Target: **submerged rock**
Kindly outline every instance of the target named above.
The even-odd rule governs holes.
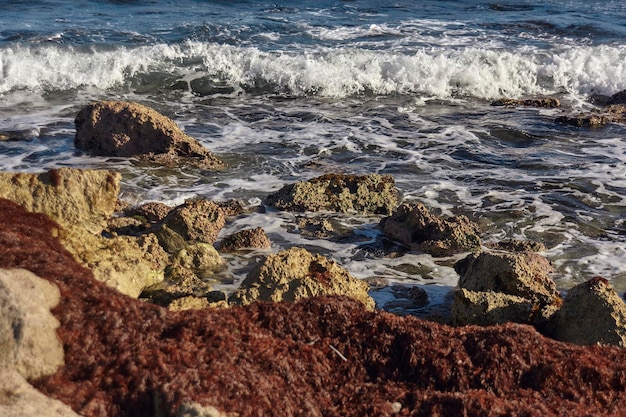
[[[144,417],[184,415],[200,412],[214,413],[210,406],[223,414],[244,417],[275,414],[319,416],[385,416],[397,412],[417,417],[438,415],[476,417],[492,417],[504,415],[591,416],[621,415],[626,406],[626,349],[603,346],[579,346],[548,339],[528,325],[509,324],[486,327],[470,326],[457,328],[388,313],[366,311],[361,303],[344,297],[314,297],[291,303],[254,303],[245,307],[174,312],[126,297],[94,280],[90,271],[80,266],[50,233],[57,225],[42,215],[30,213],[5,200],[0,200],[0,246],[7,248],[0,259],[0,267],[23,267],[54,283],[62,293],[54,313],[61,323],[57,333],[65,349],[65,365],[52,375],[33,381],[38,390],[67,404],[83,417]]]
[[[419,203],[413,204],[402,204],[392,215],[381,220],[380,224],[384,234],[390,239],[398,241],[412,250],[421,251],[437,256],[447,256],[457,253],[476,250],[480,248],[479,230],[478,225],[472,222],[465,216],[457,216],[444,219],[431,214],[425,206]]]
[[[621,297],[616,293],[611,285],[605,278],[596,277],[588,281],[578,285],[569,290],[563,302],[563,306],[552,316],[548,325],[547,334],[556,339],[567,342],[583,345],[599,344],[626,347],[626,305]]]
[[[184,163],[206,169],[222,168],[226,165],[194,139],[182,132],[175,122],[152,109],[137,103],[130,102],[100,101],[84,107],[75,118],[76,130],[75,145],[77,149],[85,150],[94,155],[106,156],[135,157],[144,160],[168,165]]]
[[[493,106],[524,106],[546,108],[555,108],[561,106],[560,100],[557,98],[548,97],[550,98],[532,99],[521,99],[503,98],[495,100],[490,104]]]
[[[374,174],[366,175],[329,174],[316,178],[287,185],[275,193],[267,196],[267,203],[279,209],[298,212],[323,210],[347,213],[378,214],[389,215],[398,205],[398,192],[395,186],[395,182],[391,176]]]
[[[292,248],[269,256],[247,276],[228,301],[233,304],[246,305],[258,300],[265,301],[293,301],[309,297],[324,295],[344,295],[356,299],[369,309],[373,310],[375,305],[374,301],[368,294],[369,287],[365,282],[353,277],[345,270],[335,263],[320,255],[314,255],[302,248]]]

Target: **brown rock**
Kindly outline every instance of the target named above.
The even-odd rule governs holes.
[[[563,306],[551,317],[548,327],[547,334],[559,340],[582,345],[590,345],[594,344],[611,345],[626,347],[626,305],[607,280],[600,277],[596,277],[588,281],[578,285],[569,290],[563,302]]]
[[[127,216],[137,216],[141,219],[145,219],[149,223],[155,223],[164,220],[169,213],[173,208],[163,203],[157,202],[148,202],[136,207],[134,207],[126,211]]]
[[[480,239],[478,235],[479,229],[477,225],[464,216],[459,216],[443,219],[431,214],[426,207],[419,203],[414,204],[401,204],[392,216],[382,219],[380,223],[384,233],[388,238],[398,241],[413,250],[426,252],[436,256],[448,256],[460,252],[476,250],[480,248]]]
[[[183,163],[206,169],[222,168],[226,165],[194,139],[183,133],[173,121],[152,109],[137,103],[126,102],[102,101],[88,105],[79,112],[75,119],[76,129],[75,145],[77,149],[85,150],[94,155],[128,157],[134,157],[167,165]]]
[[[487,246],[493,249],[512,252],[542,252],[547,250],[544,244],[540,242],[526,240],[512,239],[508,239],[503,241],[499,241],[494,243],[487,244]]]
[[[320,255],[314,255],[301,248],[292,248],[269,256],[243,280],[239,288],[229,299],[230,304],[246,305],[258,300],[267,301],[294,301],[304,298],[322,295],[346,295],[359,301],[369,309],[373,310],[375,305],[374,301],[367,293],[369,286],[364,282],[353,277],[345,270],[335,263]]]
[[[534,99],[518,99],[504,98],[496,100],[491,103],[492,106],[524,106],[546,108],[553,108],[560,107],[560,100],[556,98],[550,98]]]
[[[461,288],[455,291],[449,320],[452,325],[459,326],[472,324],[484,326],[512,322],[524,323],[531,324],[534,317],[534,306],[533,302],[525,298],[500,292],[486,291],[473,291]]]
[[[398,192],[395,186],[395,182],[391,176],[374,174],[366,175],[348,175],[344,174],[334,175],[329,174],[306,181],[299,182],[285,186],[277,192],[267,197],[267,203],[279,209],[300,212],[325,210],[346,213],[381,214],[390,214],[398,204]]]
[[[528,325],[510,324],[486,327],[467,326],[455,328],[410,317],[399,317],[383,312],[368,312],[355,300],[333,297],[309,298],[293,303],[260,303],[228,309],[172,312],[122,295],[95,281],[88,270],[77,264],[50,233],[57,226],[43,215],[29,213],[5,200],[0,200],[0,246],[5,248],[0,267],[25,267],[56,284],[62,297],[54,312],[61,324],[57,333],[64,344],[66,365],[56,373],[33,382],[38,389],[49,396],[63,401],[84,417],[105,417],[175,415],[187,403],[241,417],[264,415],[306,416],[386,416],[399,411],[399,415],[490,417],[506,415],[591,416],[622,415],[626,405],[626,350],[610,346],[578,346],[547,339]]]
[[[256,249],[271,249],[271,243],[261,226],[254,229],[245,229],[230,235],[224,238],[218,247],[221,252],[233,252],[238,250],[255,248]]]

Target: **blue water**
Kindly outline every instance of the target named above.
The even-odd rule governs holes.
[[[263,197],[287,183],[331,172],[393,174],[406,201],[421,201],[440,214],[467,214],[482,225],[485,242],[510,237],[538,239],[548,246],[546,254],[558,269],[555,278],[563,289],[598,274],[610,278],[619,290],[626,290],[626,129],[620,124],[596,130],[571,128],[553,123],[558,114],[593,109],[592,95],[611,95],[626,88],[626,3],[619,1],[348,1],[286,2],[161,0],[136,1],[0,1],[0,131],[15,140],[0,143],[0,163],[5,170],[33,171],[58,166],[116,169],[124,174],[124,198],[134,203],[153,200],[177,203],[194,195],[217,199],[238,198],[253,206],[262,204]],[[90,157],[73,149],[74,115],[84,104],[98,99],[137,100],[172,117],[181,127],[231,164],[226,172],[206,173],[184,167],[176,171],[136,165],[133,161]],[[230,223],[224,233],[262,225],[275,243],[275,250],[299,244],[334,258],[360,278],[380,276],[407,284],[453,286],[457,278],[449,260],[437,260],[423,254],[409,254],[399,260],[376,257],[365,250],[381,240],[373,218],[342,217],[344,225],[357,228],[358,239],[349,242],[311,241],[294,232],[295,216],[269,210]],[[557,96],[564,109],[495,108],[489,102],[503,96],[521,98]],[[246,260],[231,259],[233,283],[241,278],[238,269]]]

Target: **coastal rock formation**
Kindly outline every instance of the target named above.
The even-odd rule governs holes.
[[[578,346],[548,339],[529,326],[516,324],[482,327],[470,326],[455,328],[410,317],[367,311],[361,303],[343,297],[310,298],[292,303],[261,303],[221,310],[210,309],[175,312],[129,298],[94,280],[89,270],[79,265],[50,232],[58,226],[42,215],[27,212],[9,201],[0,200],[0,245],[6,250],[0,260],[2,268],[24,267],[59,287],[62,296],[54,313],[61,323],[57,332],[65,348],[65,365],[52,375],[32,382],[42,392],[71,406],[79,414],[86,417],[140,417],[194,415],[195,411],[243,417],[275,414],[344,417],[393,415],[493,417],[502,415],[581,416],[621,415],[626,405],[626,349],[603,346]]]
[[[238,250],[254,248],[259,249],[270,249],[272,244],[262,228],[258,227],[253,229],[246,229],[227,236],[220,242],[218,249],[223,252],[233,252]]]
[[[75,120],[76,130],[75,145],[77,149],[85,150],[94,155],[105,156],[134,157],[144,160],[169,165],[182,163],[206,169],[222,168],[226,165],[198,142],[181,131],[175,122],[150,108],[133,102],[99,101],[84,107],[77,115]]]
[[[392,215],[381,220],[380,225],[385,235],[390,239],[398,241],[412,250],[420,251],[432,254],[434,256],[447,256],[457,253],[476,250],[480,248],[479,227],[465,216],[457,216],[444,219],[431,214],[425,206],[419,203],[413,204],[401,204]]]
[[[548,260],[540,255],[532,252],[514,253],[496,253],[482,252],[469,255],[455,264],[455,270],[460,274],[459,289],[455,293],[450,320],[454,325],[475,324],[487,325],[511,321],[530,324],[543,323],[561,304],[561,298],[554,282],[549,276],[553,269]]]
[[[324,295],[346,295],[359,301],[370,310],[374,310],[375,302],[368,294],[369,286],[364,282],[351,276],[348,272],[335,263],[320,255],[314,255],[302,248],[292,248],[269,256],[247,276],[228,301],[232,304],[246,305],[258,300],[267,301],[293,301],[309,297]]]
[[[508,239],[504,240],[486,244],[490,248],[497,250],[512,252],[543,252],[547,249],[543,243],[535,241],[514,239]]]
[[[563,302],[563,306],[551,317],[546,333],[556,339],[581,345],[588,345],[599,344],[626,347],[626,305],[607,280],[600,277],[595,277],[588,281],[571,288],[568,292]]]
[[[395,186],[395,182],[391,176],[374,174],[366,175],[329,174],[308,180],[286,185],[277,192],[268,196],[266,200],[268,204],[279,209],[298,212],[323,210],[347,213],[376,214],[389,215],[398,205],[398,192]]]
[[[596,110],[588,112],[584,112],[576,114],[559,116],[556,120],[557,123],[581,127],[602,127],[610,123],[626,123],[626,91],[621,91],[609,97],[603,96],[594,98],[595,102],[602,107]]]
[[[495,100],[490,104],[493,106],[523,106],[545,108],[554,108],[562,106],[558,98],[547,97],[549,98],[535,99],[521,99],[503,98]]]

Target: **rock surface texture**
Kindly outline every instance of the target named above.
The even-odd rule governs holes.
[[[465,216],[457,216],[445,219],[431,214],[424,205],[417,203],[415,204],[401,204],[392,215],[381,220],[380,224],[385,235],[390,239],[398,241],[412,250],[421,251],[437,256],[447,256],[457,253],[476,250],[480,248],[479,227]]]
[[[386,215],[391,214],[398,204],[398,193],[392,176],[373,174],[368,175],[327,174],[316,178],[287,185],[275,193],[267,197],[267,204],[283,210],[300,212],[309,211],[332,211],[345,213],[380,214]]]
[[[76,131],[75,144],[76,148],[87,151],[94,155],[107,156],[132,157],[167,165],[185,163],[205,169],[222,168],[226,165],[205,148],[196,140],[183,133],[178,127],[175,122],[150,108],[134,102],[101,101],[85,106],[75,118]]]
[[[444,416],[491,417],[507,415],[528,416],[621,416],[626,406],[626,350],[610,346],[577,346],[545,338],[528,325],[510,324],[486,327],[469,326],[458,328],[364,309],[361,303],[343,297],[311,298],[292,303],[261,303],[221,310],[208,309],[174,312],[130,298],[94,280],[90,271],[79,265],[50,232],[57,225],[42,215],[29,213],[9,201],[0,200],[0,244],[6,252],[0,258],[0,268],[24,267],[57,285],[62,297],[53,312],[60,322],[58,334],[64,346],[66,365],[53,374],[32,382],[44,393],[71,406],[74,411],[85,417],[141,417],[191,415],[197,411],[212,415],[237,415],[241,417],[264,415],[299,416]]]

